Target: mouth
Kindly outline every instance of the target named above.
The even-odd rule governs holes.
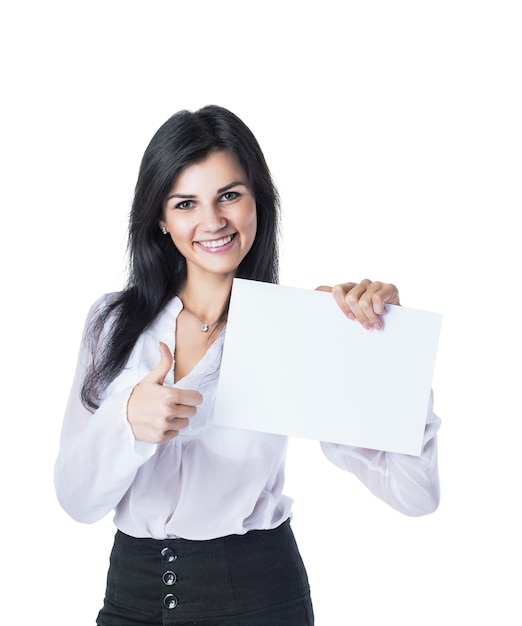
[[[205,240],[194,242],[203,248],[215,250],[226,247],[228,245],[235,239],[237,233],[233,233],[219,239],[211,240]]]

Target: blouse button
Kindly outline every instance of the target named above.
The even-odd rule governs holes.
[[[174,550],[170,548],[166,547],[161,550],[161,554],[162,560],[166,563],[168,563],[172,562],[177,559],[177,556]]]

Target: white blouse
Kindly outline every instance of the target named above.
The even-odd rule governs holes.
[[[212,406],[217,385],[224,335],[223,330],[202,359],[188,375],[176,383],[177,387],[199,390],[204,399],[188,427],[176,438],[161,445],[136,441],[126,415],[127,402],[134,386],[156,366],[159,360],[159,342],[163,341],[174,352],[176,319],[183,305],[176,296],[167,305],[154,322],[139,338],[125,367],[107,389],[99,409],[92,413],[82,405],[80,391],[89,358],[85,332],[81,345],[76,373],[65,415],[55,473],[56,492],[61,505],[74,519],[86,523],[95,522],[115,509],[114,523],[121,531],[134,537],[208,539],[231,534],[242,534],[252,529],[272,529],[291,516],[292,499],[283,494],[287,437],[212,425]],[[418,457],[321,442],[324,455],[337,466],[355,474],[377,496],[399,511],[412,516],[430,513],[438,507],[439,498],[436,433],[440,425],[440,419],[432,413],[433,398],[429,405],[422,456]],[[89,319],[109,297],[104,296],[91,309]],[[165,379],[165,385],[173,385],[173,371]]]

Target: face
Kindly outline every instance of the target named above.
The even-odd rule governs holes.
[[[246,175],[233,154],[224,151],[210,153],[203,161],[188,166],[181,171],[170,190],[164,203],[163,218],[159,225],[165,227],[180,253],[185,257],[187,264],[187,275],[189,279],[197,274],[217,274],[225,276],[233,276],[237,268],[250,249],[255,239],[257,225],[255,200]]]

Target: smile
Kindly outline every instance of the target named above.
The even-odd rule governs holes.
[[[225,246],[230,243],[233,239],[235,237],[236,233],[229,235],[220,239],[207,241],[198,241],[197,243],[202,246],[206,248],[213,248],[211,249],[219,248]]]

